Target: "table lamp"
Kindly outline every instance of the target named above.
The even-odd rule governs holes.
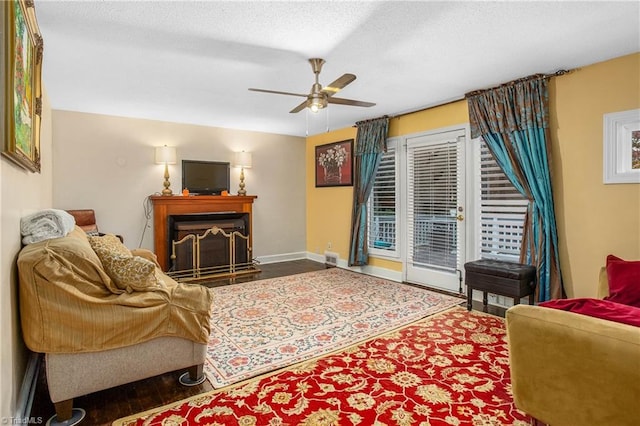
[[[164,188],[162,191],[163,196],[172,196],[172,191],[170,187],[168,164],[176,164],[176,147],[163,146],[155,148],[155,164],[165,164],[164,177]]]

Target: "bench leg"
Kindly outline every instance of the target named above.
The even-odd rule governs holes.
[[[473,289],[467,283],[467,310],[470,311],[472,310],[472,301]]]
[[[533,293],[529,295],[529,305],[534,305],[534,295]]]
[[[488,296],[486,291],[483,291],[483,312],[488,312]]]

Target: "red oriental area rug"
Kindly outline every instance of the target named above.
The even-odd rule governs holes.
[[[116,425],[268,425],[272,426],[297,425],[315,426],[330,425],[396,425],[401,426],[472,425],[477,426],[528,425],[530,419],[513,405],[510,382],[504,319],[479,312],[467,312],[464,308],[456,307],[403,328],[334,354],[299,364],[279,373],[255,379],[227,388],[203,394],[178,403],[115,421]]]
[[[219,388],[348,347],[359,342],[406,325],[461,303],[463,299],[339,268],[333,268],[307,273],[213,288],[214,298],[210,334],[204,371],[214,388]]]

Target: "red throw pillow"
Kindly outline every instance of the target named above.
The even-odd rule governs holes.
[[[606,300],[633,306],[640,307],[640,261],[626,261],[610,254],[607,258],[607,263],[606,267],[609,286],[609,296],[605,297]]]
[[[640,308],[611,301],[589,298],[576,298],[574,299],[560,299],[543,302],[538,305],[544,307],[562,310],[616,322],[640,327]]]

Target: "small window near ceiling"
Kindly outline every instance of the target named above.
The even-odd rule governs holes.
[[[484,141],[480,139],[480,233],[480,256],[484,259],[492,259],[518,261],[522,242],[525,215],[528,202],[513,186],[496,162]]]
[[[387,144],[387,150],[383,155],[375,179],[368,203],[368,244],[370,254],[394,257],[398,257],[397,234],[399,229],[398,210],[399,193],[398,188],[398,174],[397,141],[391,139]]]

